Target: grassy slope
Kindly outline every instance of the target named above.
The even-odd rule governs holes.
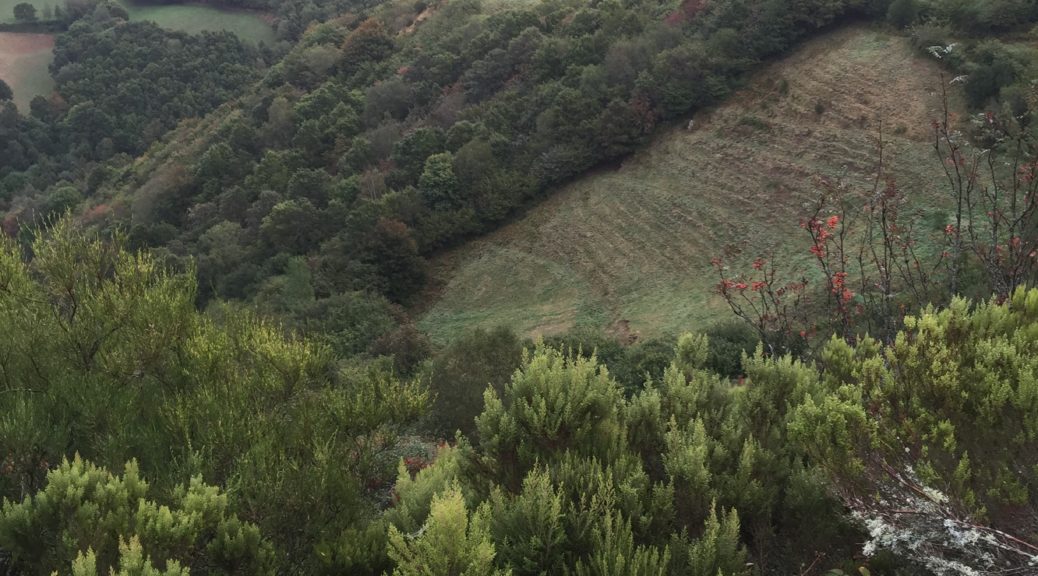
[[[651,146],[626,161],[620,169],[589,175],[562,189],[513,224],[440,257],[435,264],[438,293],[419,323],[435,340],[446,340],[461,330],[479,326],[507,325],[524,334],[552,333],[580,325],[602,327],[615,333],[648,336],[656,333],[699,328],[730,315],[723,302],[711,292],[716,279],[708,261],[726,245],[745,242],[748,253],[769,252],[791,263],[807,259],[805,235],[798,225],[817,192],[811,181],[814,175],[841,175],[866,190],[876,162],[875,139],[880,118],[885,129],[889,170],[931,210],[933,227],[941,224],[940,168],[930,147],[930,123],[939,113],[939,69],[916,55],[904,39],[878,31],[858,28],[839,31],[813,41],[782,61],[766,68],[726,105],[697,117],[694,131],[677,128],[662,133]],[[820,102],[826,111],[820,115],[815,110]]]
[[[48,68],[53,59],[54,36],[44,34],[21,34],[0,32],[0,78],[9,84],[15,95],[14,101],[21,111],[28,112],[29,102],[37,95],[49,95],[54,87],[54,82],[50,75]]]

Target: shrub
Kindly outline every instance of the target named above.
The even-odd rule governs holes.
[[[478,329],[456,340],[435,357],[428,372],[429,389],[434,396],[429,418],[429,426],[437,435],[452,439],[456,430],[468,435],[475,431],[475,419],[483,409],[483,393],[489,386],[500,393],[521,360],[522,347],[518,338],[506,328],[499,328],[489,331]]]
[[[469,515],[459,488],[453,487],[443,494],[433,498],[428,519],[422,529],[415,535],[404,535],[392,525],[389,529],[389,556],[396,564],[393,576],[508,576],[509,571],[494,568],[495,547],[490,538],[489,526],[490,522],[489,507],[484,505]]]
[[[759,339],[753,329],[743,322],[733,320],[717,324],[708,329],[706,333],[709,339],[709,353],[706,365],[713,372],[730,377],[736,377],[743,374],[742,363],[743,354],[752,355],[759,343]]]
[[[919,15],[920,9],[917,0],[894,0],[889,6],[886,15],[887,21],[898,28],[904,28],[909,26],[915,22]]]
[[[240,520],[230,512],[227,495],[218,488],[204,484],[200,477],[193,478],[189,484],[176,487],[169,502],[164,504],[148,499],[149,485],[139,476],[136,461],[128,462],[121,477],[76,456],[72,461],[66,460],[49,472],[43,489],[19,503],[5,501],[0,512],[0,548],[10,552],[14,567],[27,573],[45,575],[54,572],[81,574],[106,573],[117,568],[126,571],[135,566],[166,566],[168,574],[186,574],[188,569],[211,574],[273,574],[272,550],[255,525]]]

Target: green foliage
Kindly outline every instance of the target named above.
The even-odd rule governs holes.
[[[376,62],[391,53],[393,47],[393,42],[382,22],[373,18],[364,21],[343,40],[341,56],[345,66],[352,69],[356,69],[369,62]]]
[[[402,576],[507,576],[511,571],[492,568],[496,550],[489,534],[489,509],[485,504],[469,515],[460,490],[455,487],[432,499],[428,520],[417,535],[404,535],[392,525],[389,529],[389,556],[397,564],[392,574]]]
[[[16,21],[23,22],[34,22],[37,18],[37,12],[36,8],[33,4],[26,2],[16,4],[13,8],[13,14]]]
[[[484,466],[496,472],[497,481],[505,486],[519,487],[526,472],[532,468],[537,460],[569,450],[610,461],[617,453],[624,431],[619,412],[622,395],[618,386],[593,358],[568,358],[555,350],[539,348],[505,387],[506,405],[492,388],[485,392],[485,410],[476,420],[480,446],[484,451]]]
[[[553,336],[545,339],[545,343],[557,348],[589,357],[594,355],[599,362],[608,368],[611,376],[621,384],[626,392],[632,393],[644,387],[647,381],[656,380],[663,376],[664,369],[672,362],[676,341],[671,337],[652,338],[624,345],[618,340],[596,331],[579,329],[560,336]]]
[[[622,518],[619,514],[607,512],[606,516],[594,530],[592,555],[586,560],[578,561],[571,573],[578,576],[604,576],[612,574],[625,574],[633,576],[662,576],[668,573],[667,568],[670,556],[665,548],[662,552],[655,547],[635,546],[630,521]]]
[[[946,0],[936,3],[936,12],[957,28],[969,34],[982,34],[1008,30],[1034,21],[1038,16],[1038,11],[1033,3],[1025,0],[995,0],[990,2],[974,0]]]
[[[1034,452],[1033,355],[1027,354],[1038,327],[1038,291],[1018,292],[1008,304],[954,305],[906,320],[906,331],[885,347],[867,337],[853,346],[835,338],[823,349],[818,367],[788,358],[743,357],[741,385],[710,371],[710,339],[700,334],[679,337],[664,375],[628,396],[595,356],[570,355],[542,344],[527,352],[500,391],[488,386],[472,440],[458,435],[458,446],[441,446],[433,463],[410,455],[397,466],[395,489],[389,491],[400,426],[419,417],[426,400],[423,388],[395,377],[388,361],[341,367],[322,344],[286,339],[279,330],[229,308],[214,308],[211,318],[194,311],[190,276],[164,273],[150,257],[88,238],[65,222],[36,238],[29,263],[9,241],[0,259],[0,307],[5,325],[5,413],[0,418],[5,502],[0,518],[0,546],[31,573],[270,573],[277,571],[336,573],[683,574],[749,576],[751,560],[764,573],[785,573],[814,560],[813,550],[828,550],[836,568],[861,540],[830,495],[834,491],[867,519],[874,503],[892,502],[889,470],[907,470],[918,491],[1009,534],[1025,534],[1017,513],[1035,500],[1033,471],[1013,465],[1019,455]],[[464,359],[508,373],[518,351],[515,336],[477,333],[448,351],[439,378],[462,372]],[[70,447],[104,466],[131,461],[118,477],[77,457],[42,475]],[[137,462],[154,483],[141,481]]]
[[[76,141],[95,142],[111,137],[117,152],[139,153],[155,138],[182,118],[208,112],[253,79],[255,73],[251,66],[252,51],[230,33],[207,33],[196,36],[166,31],[149,22],[127,23],[108,30],[105,25],[80,21],[57,39],[53,65],[59,90],[71,109],[64,121]],[[125,107],[124,102],[134,102],[134,107]]]
[[[750,572],[746,550],[739,542],[739,518],[734,510],[724,513],[719,519],[713,505],[705,525],[705,530],[702,537],[688,549],[688,574],[695,576],[711,576],[715,575],[734,576],[748,576]]]
[[[182,163],[191,168],[167,189],[145,219],[134,213],[134,226],[169,224],[178,234],[151,234],[149,243],[198,260],[202,303],[214,297],[251,301],[280,269],[267,263],[282,251],[317,263],[311,280],[317,299],[346,291],[371,291],[399,303],[411,303],[424,287],[424,256],[492,227],[540,194],[594,166],[627,155],[644,142],[658,123],[678,119],[728,94],[754,64],[777,55],[797,39],[868,4],[861,0],[769,4],[750,17],[739,0],[673,6],[653,0],[626,3],[483,6],[473,1],[449,7],[343,0],[230,0],[224,4],[274,11],[281,38],[293,38],[310,29],[252,90],[242,90],[257,77],[256,69],[282,53],[246,47],[228,34],[183,35],[138,22],[117,23],[110,10],[82,16],[57,41],[54,68],[60,97],[31,118],[14,120],[10,138],[0,126],[0,176],[67,157],[76,172],[88,172],[94,162],[127,167],[123,154],[138,155],[181,120],[203,115],[228,102],[210,121],[186,128],[145,156],[141,171]],[[629,371],[616,373],[629,391],[662,374],[671,342],[642,343]],[[243,249],[229,266],[207,266],[207,232],[226,221],[241,227]],[[61,169],[31,172],[35,189],[51,186]],[[135,188],[137,183],[112,179],[111,192]],[[146,207],[151,190],[144,187],[133,203]],[[23,208],[21,221],[31,221],[36,206]],[[334,14],[343,17],[309,26]]]
[[[62,216],[76,208],[83,197],[77,186],[65,185],[56,188],[51,191],[45,199],[40,208],[41,215],[49,221]]]
[[[1038,292],[1020,289],[1007,304],[987,303],[971,308],[965,300],[955,300],[947,310],[927,310],[906,319],[904,332],[885,350],[867,341],[855,348],[838,341],[830,342],[825,355],[831,366],[824,390],[798,408],[795,420],[796,438],[811,450],[842,487],[856,493],[882,481],[882,473],[873,469],[881,461],[890,466],[914,470],[921,484],[945,495],[959,508],[1011,532],[1019,531],[1017,511],[1036,502],[1038,482],[1031,469],[1014,466],[1013,462],[1037,449],[1034,441],[1038,411],[1031,375],[1035,358],[1028,351],[1038,325]]]
[[[628,399],[595,357],[571,356],[542,345],[531,351],[500,394],[488,388],[473,442],[463,440],[442,469],[436,463],[413,479],[401,472],[399,511],[388,514],[413,529],[430,495],[458,481],[471,507],[490,504],[493,514],[492,533],[499,565],[519,574],[539,574],[562,570],[572,574],[676,573],[749,575],[747,540],[762,570],[783,571],[810,549],[851,547],[856,536],[840,520],[840,513],[785,434],[789,414],[784,397],[792,404],[817,385],[817,372],[799,363],[754,358],[747,366],[749,381],[744,389],[734,389],[727,380],[704,370],[710,345],[704,336],[685,335],[680,339],[665,375]],[[826,526],[825,534],[812,533],[811,526]]]
[[[151,255],[125,253],[118,243],[106,243],[78,231],[64,221],[49,231],[40,231],[32,245],[33,261],[26,263],[14,242],[4,241],[0,256],[0,314],[6,328],[0,336],[6,377],[0,385],[5,408],[0,418],[0,453],[5,455],[0,493],[10,499],[43,489],[47,465],[77,452],[101,466],[117,466],[134,458],[161,493],[198,474],[212,483],[232,487],[231,507],[272,536],[280,566],[312,567],[314,543],[366,525],[375,512],[373,499],[392,481],[393,461],[380,456],[395,446],[397,431],[420,416],[426,401],[425,389],[377,365],[341,370],[325,345],[285,338],[281,330],[246,313],[225,314],[216,321],[194,310],[195,285],[190,273],[166,273]],[[311,521],[299,527],[300,517]]]
[[[273,574],[272,550],[255,525],[241,521],[229,511],[228,497],[216,487],[205,485],[198,476],[187,485],[174,488],[168,506],[148,499],[149,485],[139,476],[136,461],[128,462],[121,477],[76,457],[73,461],[66,460],[47,474],[46,485],[37,493],[16,504],[5,499],[0,516],[0,546],[11,554],[15,566],[29,574],[70,573],[74,575],[103,573],[134,574],[178,575],[203,569],[209,574]],[[163,572],[153,567],[153,559],[166,566]]]
[[[429,515],[433,498],[454,486],[460,475],[460,455],[458,449],[447,446],[439,448],[434,464],[421,470],[413,477],[403,462],[400,463],[397,480],[394,488],[396,499],[394,507],[386,511],[385,519],[403,533],[414,533],[419,531],[425,520]]]
[[[512,568],[516,574],[540,574],[556,566],[564,565],[567,537],[564,519],[564,504],[563,495],[556,492],[549,474],[540,470],[535,470],[524,478],[522,491],[513,498],[498,490],[491,496],[494,540],[501,545],[500,561]]]
[[[456,430],[468,435],[475,431],[475,419],[483,409],[483,393],[489,386],[500,393],[519,364],[522,350],[519,340],[513,333],[503,327],[491,331],[477,330],[454,341],[445,349],[436,354],[427,373],[429,388],[434,397],[429,418],[430,429],[443,437],[452,439]]]
[[[443,209],[457,206],[458,182],[453,169],[453,159],[450,153],[444,152],[429,156],[426,160],[424,168],[418,183],[419,189],[426,203],[435,209]]]
[[[888,7],[886,15],[887,21],[899,28],[903,28],[909,26],[915,22],[918,17],[920,12],[920,8],[917,0],[894,0]]]
[[[28,570],[129,574],[238,573],[563,574],[664,574],[747,576],[750,555],[760,574],[801,572],[819,550],[846,556],[863,537],[845,523],[831,492],[856,505],[888,490],[889,470],[911,470],[910,480],[947,498],[962,515],[1028,537],[1037,480],[1025,463],[1034,452],[1033,327],[1038,296],[1019,292],[1008,306],[956,304],[907,320],[907,331],[885,347],[865,337],[853,346],[834,340],[814,364],[754,355],[755,337],[729,327],[624,346],[600,335],[573,334],[521,354],[516,337],[505,330],[470,334],[427,362],[429,344],[394,303],[412,303],[425,284],[425,255],[496,224],[536,195],[601,162],[632,152],[660,122],[671,121],[723,99],[755,63],[780,53],[802,36],[872,6],[860,1],[681,2],[520,3],[485,9],[472,1],[433,6],[413,28],[417,7],[392,4],[318,25],[255,88],[204,122],[185,126],[181,142],[161,142],[136,162],[131,161],[180,120],[212,111],[257,78],[255,64],[273,53],[247,49],[225,35],[186,36],[115,19],[102,7],[58,38],[55,67],[61,97],[37,102],[29,119],[7,106],[0,112],[4,196],[47,190],[27,201],[24,216],[61,214],[91,196],[138,189],[131,203],[133,245],[160,247],[155,255],[135,254],[62,225],[26,234],[24,246],[5,239],[0,254],[0,456],[0,494],[9,499],[0,518],[0,547]],[[992,42],[969,44],[948,61],[968,77],[967,96],[976,107],[1003,95],[1025,110],[1030,63],[1021,54]],[[1010,30],[1035,17],[1028,1],[919,3],[895,0],[885,14],[898,27],[929,17],[963,32]],[[399,434],[424,416],[425,387],[399,376],[418,372],[436,395],[429,421],[441,436],[463,431],[430,465],[409,457],[395,470]],[[231,4],[277,9],[285,38],[347,6],[343,1],[245,0]],[[249,300],[278,324],[217,301],[204,316],[193,306],[221,298]],[[121,478],[70,456],[75,452],[107,468],[133,462]],[[161,257],[184,263],[196,260],[184,273],[165,272]],[[392,357],[341,362],[335,353]],[[749,116],[741,123],[757,130],[766,124]],[[139,167],[170,162],[160,173]],[[90,174],[86,185],[61,182]]]
[[[691,373],[695,370],[701,369],[705,367],[709,353],[709,339],[704,335],[686,333],[679,337],[676,347],[675,354],[675,366],[686,373]]]
[[[284,251],[293,254],[303,254],[313,248],[322,237],[322,225],[319,212],[309,200],[304,198],[299,200],[289,200],[276,204],[264,218],[260,229],[264,238],[274,246],[277,251]]]
[[[336,353],[345,356],[353,356],[369,350],[374,342],[393,330],[396,325],[396,311],[385,299],[374,294],[359,292],[346,292],[316,300],[304,308],[300,313],[303,325],[302,330],[309,338],[328,344]]]
[[[988,54],[981,56],[981,61],[974,71],[967,85],[966,94],[974,106],[979,106],[985,103],[990,98],[998,96],[1004,88],[1010,85],[1016,80],[1017,72],[1013,64],[1005,53],[995,49]]]
[[[120,542],[120,557],[117,572],[114,567],[107,573],[116,576],[189,576],[189,570],[180,566],[177,561],[168,561],[166,570],[161,570],[155,567],[142,549],[139,541],[135,538],[131,538],[129,542]],[[72,564],[72,576],[98,576],[96,554],[90,549],[86,554],[81,553]]]
[[[743,374],[742,361],[743,356],[752,356],[759,342],[758,336],[746,323],[733,320],[718,324],[707,330],[706,334],[709,344],[709,349],[706,367],[716,373],[731,377],[736,377]]]

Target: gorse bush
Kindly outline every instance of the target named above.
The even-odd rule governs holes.
[[[478,417],[473,439],[442,451],[433,465],[412,477],[402,468],[394,505],[385,518],[402,533],[421,533],[422,517],[428,515],[434,495],[461,491],[469,511],[489,506],[496,564],[517,574],[567,573],[578,574],[749,574],[746,536],[751,533],[759,562],[777,569],[800,551],[824,544],[796,526],[799,521],[830,527],[824,546],[854,534],[840,519],[822,484],[813,479],[805,482],[805,468],[784,435],[786,411],[761,409],[789,389],[778,387],[768,394],[737,394],[726,380],[703,370],[710,348],[705,337],[683,336],[664,378],[629,398],[594,357],[571,356],[543,346],[531,351],[502,392],[487,388],[484,412]],[[787,364],[788,384],[815,374],[804,365]],[[758,360],[761,386],[770,388],[776,377],[768,361]],[[773,533],[778,517],[788,518],[791,525]]]
[[[377,503],[393,478],[396,458],[383,456],[395,446],[395,432],[420,414],[427,395],[418,385],[401,381],[381,365],[341,367],[325,345],[286,339],[278,328],[244,313],[224,315],[219,323],[195,311],[193,275],[165,273],[149,255],[127,253],[118,242],[102,242],[63,222],[50,231],[41,231],[32,246],[33,259],[27,263],[12,240],[0,245],[0,346],[4,375],[0,390],[4,410],[0,416],[0,495],[18,501],[45,488],[49,467],[76,453],[99,466],[116,469],[133,459],[161,496],[199,475],[214,484],[229,487],[231,507],[265,531],[278,546],[277,560],[287,567],[313,563],[312,547],[323,538],[338,538],[338,531],[365,525],[377,512]],[[146,535],[140,533],[143,549],[148,550]]]
[[[168,506],[148,499],[149,485],[139,476],[136,461],[128,462],[121,478],[76,457],[71,461],[66,460],[47,474],[46,484],[39,492],[20,503],[5,501],[0,514],[0,546],[11,554],[16,568],[22,573],[48,575],[53,572],[78,576],[113,573],[122,574],[186,574],[192,569],[211,574],[273,574],[273,550],[255,525],[242,521],[229,513],[228,497],[215,487],[206,485],[197,477],[173,490]]]
[[[792,436],[833,479],[835,489],[866,524],[876,542],[886,544],[941,573],[957,562],[983,571],[1035,561],[1032,514],[1038,501],[1038,478],[1033,467],[1022,466],[1038,449],[1035,427],[1038,407],[1033,371],[1036,361],[1034,339],[1038,325],[1038,291],[1019,289],[1006,304],[986,303],[972,307],[960,298],[944,310],[929,309],[905,320],[905,329],[890,346],[882,347],[868,338],[855,346],[833,339],[822,353],[824,375],[819,386],[797,407],[791,425]]]
[[[497,565],[525,575],[563,570],[574,573],[630,573],[723,574],[774,573],[814,559],[811,551],[829,551],[832,568],[855,569],[838,561],[839,554],[851,555],[863,539],[853,525],[867,529],[865,551],[874,556],[889,549],[938,573],[1026,566],[1034,556],[1028,521],[1017,513],[1035,503],[1032,472],[1013,463],[1033,450],[1030,428],[1038,407],[1031,400],[1031,339],[1038,323],[1038,291],[1020,291],[1006,304],[984,304],[973,310],[960,299],[947,310],[907,319],[906,328],[888,347],[866,338],[853,347],[836,338],[823,350],[817,367],[786,358],[745,357],[745,385],[737,386],[703,368],[711,359],[708,339],[684,335],[663,378],[628,399],[595,357],[572,357],[543,346],[530,354],[501,393],[489,388],[473,441],[442,452],[439,460],[412,479],[404,470],[397,486],[397,503],[387,519],[402,530],[417,531],[434,495],[460,489],[469,510],[490,504]],[[911,573],[911,566],[878,556],[873,573]],[[852,518],[844,518],[834,495],[853,510]]]

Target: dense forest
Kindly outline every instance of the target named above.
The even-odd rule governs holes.
[[[1038,20],[1038,6],[1027,0],[683,0],[365,2],[349,0],[227,0],[211,4],[265,11],[277,22],[279,46],[251,46],[228,32],[190,35],[131,20],[115,3],[77,0],[64,6],[51,69],[56,90],[20,112],[0,85],[0,443],[0,574],[281,574],[870,575],[1024,574],[1038,566],[1038,444],[1038,287],[1038,142],[1035,131],[1035,49],[1021,42]],[[753,72],[814,34],[852,21],[895,30],[946,68],[948,90],[963,95],[965,121],[948,107],[933,122],[934,149],[955,208],[934,250],[898,217],[911,196],[878,167],[863,219],[852,222],[840,183],[820,178],[821,199],[802,223],[818,284],[787,277],[765,258],[716,259],[718,290],[734,317],[709,329],[625,344],[586,330],[529,340],[505,327],[472,332],[435,348],[412,321],[427,285],[429,256],[499,226],[573,178],[627,157],[661,130],[731,96]]]

